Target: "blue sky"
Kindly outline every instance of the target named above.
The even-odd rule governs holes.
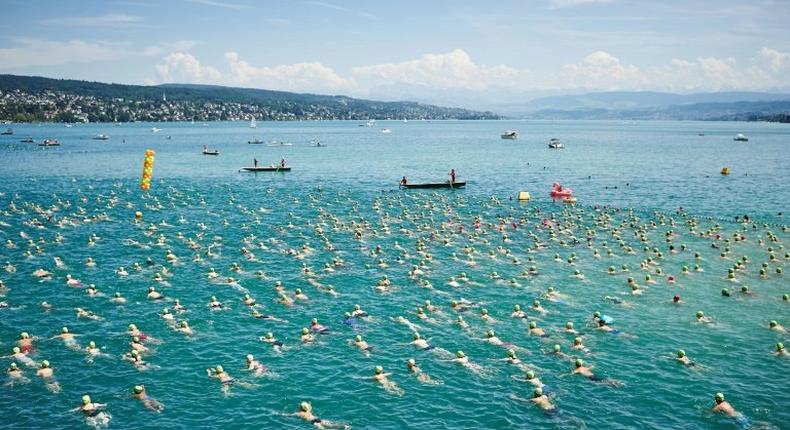
[[[790,3],[786,1],[761,0],[751,1],[533,0],[511,1],[386,1],[298,0],[287,1],[217,0],[131,0],[71,1],[3,0],[4,18],[0,24],[0,72],[140,84],[171,82],[204,83],[385,98],[419,98],[460,102],[536,94],[590,90],[652,90],[682,92],[735,90],[790,90]]]

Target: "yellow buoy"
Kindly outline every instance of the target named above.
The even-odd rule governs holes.
[[[731,173],[731,169],[728,167],[723,167],[720,172],[722,176],[723,175],[729,175]]]
[[[525,191],[522,191],[518,193],[517,199],[520,201],[529,201],[531,198],[531,196],[529,192]]]

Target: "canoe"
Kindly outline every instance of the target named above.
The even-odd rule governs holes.
[[[205,155],[212,155],[216,156],[219,155],[219,151],[217,150],[213,150],[215,151],[203,151],[202,154]]]
[[[287,172],[291,170],[291,167],[268,166],[263,167],[243,167],[242,170],[250,172]]]
[[[400,187],[411,189],[416,189],[439,188],[462,188],[466,186],[466,182],[456,182],[452,184],[448,182],[443,182],[441,183],[424,183],[404,184],[406,185],[400,184]]]

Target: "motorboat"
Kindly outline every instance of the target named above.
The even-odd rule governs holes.
[[[219,154],[219,150],[216,149],[212,150],[207,147],[207,145],[204,145],[202,153],[203,155],[207,155],[218,156]]]
[[[325,147],[328,145],[323,144],[317,139],[313,139],[312,141],[311,139],[310,146],[313,147]]]
[[[501,136],[502,139],[514,140],[518,139],[518,133],[515,131],[509,130],[502,133]]]
[[[1,133],[0,134],[1,135],[12,135],[14,134],[13,129],[9,128],[6,129],[6,130]]]
[[[24,139],[22,139],[21,138],[20,143],[35,143],[35,141],[32,137],[28,137]]]
[[[551,138],[548,147],[552,149],[563,149],[564,145],[560,142],[560,140],[556,138]]]
[[[272,147],[291,146],[294,144],[286,142],[280,141],[272,141],[268,143],[267,146]]]
[[[740,133],[733,138],[734,141],[739,141],[746,142],[750,139],[744,135]]]
[[[100,133],[93,137],[93,140],[108,140],[110,136],[103,134]]]
[[[259,139],[256,138],[253,140],[248,141],[248,144],[264,144],[265,142]]]
[[[45,139],[43,142],[38,144],[38,146],[45,147],[49,147],[60,146],[59,140],[55,139]]]
[[[152,133],[157,133],[159,132],[163,130],[161,129],[156,127],[152,127],[151,129]]]
[[[381,133],[386,134],[388,134],[392,132],[389,128],[383,128],[382,130],[381,128]]]

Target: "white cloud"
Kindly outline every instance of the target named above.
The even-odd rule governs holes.
[[[318,62],[308,62],[284,65],[256,67],[241,59],[237,52],[226,52],[225,57],[231,73],[227,80],[233,84],[246,85],[254,85],[262,88],[293,91],[312,91],[331,92],[354,89],[355,84],[352,79],[343,78],[332,69]]]
[[[50,26],[77,26],[81,27],[92,26],[116,26],[131,25],[140,23],[143,18],[139,16],[130,15],[119,13],[114,13],[98,16],[72,17],[55,17],[46,19],[39,21],[40,24]]]
[[[58,41],[30,38],[17,38],[13,40],[17,46],[8,48],[0,48],[0,70],[12,70],[38,66],[51,66],[69,63],[85,63],[105,61],[119,58],[123,55],[113,44],[89,42],[80,40]]]
[[[174,52],[163,58],[164,63],[156,65],[156,69],[160,82],[193,83],[216,83],[221,77],[220,71],[210,66],[203,65],[191,54],[180,52]]]
[[[760,50],[760,54],[762,58],[768,61],[770,68],[772,72],[778,72],[786,68],[790,68],[790,53],[786,53],[782,52],[772,49],[764,47]]]
[[[600,4],[611,3],[618,0],[550,0],[550,6],[554,8],[563,8],[576,6],[590,4]]]
[[[239,10],[247,8],[245,5],[215,0],[186,0],[187,2],[192,3],[222,8]]]
[[[573,87],[596,89],[606,89],[611,90],[629,88],[639,85],[643,80],[643,75],[639,68],[633,65],[624,64],[616,57],[604,51],[597,51],[588,55],[577,63],[565,65],[561,76]]]
[[[527,70],[520,70],[504,65],[489,67],[477,65],[466,52],[459,48],[448,53],[442,54],[426,54],[417,59],[396,63],[389,63],[357,67],[352,69],[351,73],[354,78],[370,86],[381,85],[404,84],[433,87],[443,89],[455,88],[484,89],[490,86],[523,86],[524,81],[528,74]]]
[[[192,40],[180,40],[173,42],[166,42],[149,46],[140,51],[143,56],[160,56],[170,52],[180,52],[189,51],[198,44]]]

